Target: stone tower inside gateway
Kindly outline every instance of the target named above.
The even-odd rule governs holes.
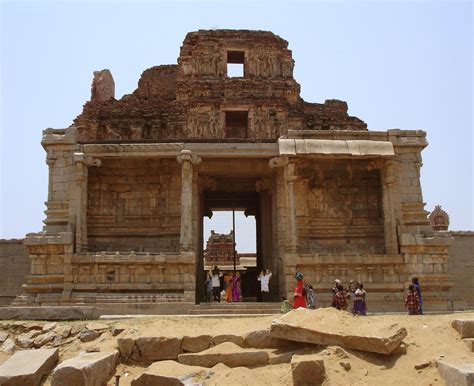
[[[369,131],[363,120],[349,115],[346,102],[328,99],[323,103],[305,102],[300,96],[300,87],[293,77],[294,62],[286,41],[270,32],[239,30],[213,30],[187,33],[176,65],[155,66],[143,72],[134,93],[115,100],[113,78],[108,70],[95,72],[91,99],[68,129],[45,129],[42,141],[49,168],[49,189],[44,230],[25,239],[32,267],[22,294],[15,304],[48,305],[83,303],[132,305],[165,302],[174,307],[202,301],[204,297],[203,218],[216,210],[239,209],[257,218],[257,268],[272,269],[271,295],[275,301],[282,296],[292,297],[295,270],[301,270],[326,304],[334,278],[361,280],[369,291],[371,310],[399,310],[411,275],[417,275],[423,284],[425,309],[447,309],[451,284],[446,272],[450,236],[435,235],[425,212],[420,183],[421,152],[427,144],[425,132],[394,129],[382,132]],[[241,76],[231,77],[228,68],[240,66]]]

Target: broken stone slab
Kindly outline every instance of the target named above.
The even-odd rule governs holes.
[[[34,339],[33,345],[36,349],[37,348],[41,347],[50,342],[52,342],[57,335],[52,331],[47,332],[47,333],[39,335]]]
[[[79,324],[74,324],[71,326],[70,335],[70,336],[74,336],[81,332],[85,327],[85,324],[83,323],[77,323]]]
[[[212,337],[212,340],[211,345],[218,345],[225,342],[230,342],[235,344],[241,347],[244,347],[244,337],[240,335],[228,334],[220,334]]]
[[[100,333],[102,333],[109,330],[109,326],[108,325],[103,323],[92,322],[85,325],[88,330],[96,331]]]
[[[211,335],[200,335],[198,336],[184,336],[181,345],[181,349],[186,352],[191,352],[193,353],[203,351],[209,348],[211,343]]]
[[[468,347],[469,351],[474,352],[474,338],[467,338],[463,339],[463,341],[466,345]]]
[[[374,352],[387,355],[393,352],[407,335],[407,330],[395,324],[380,326],[380,320],[378,323],[372,322],[370,318],[364,318],[364,323],[357,322],[357,328],[353,328],[356,317],[346,312],[337,310],[333,308],[323,308],[314,310],[299,308],[279,317],[272,322],[270,335],[276,338],[322,345],[335,345],[362,351]]]
[[[42,330],[38,330],[34,329],[24,333],[17,336],[16,341],[18,346],[22,348],[29,348],[33,346],[34,340],[37,336],[41,334]]]
[[[182,337],[158,337],[153,336],[149,337],[128,337],[118,338],[117,341],[121,356],[125,359],[130,359],[137,362],[146,363],[150,363],[155,361],[173,359],[177,359],[180,352]]]
[[[0,331],[0,343],[2,343],[6,341],[6,340],[9,336],[8,332],[2,331]]]
[[[1,349],[3,352],[8,353],[12,353],[14,352],[16,347],[15,343],[12,339],[8,338],[3,343]]]
[[[111,331],[112,335],[115,336],[119,335],[120,334],[127,329],[126,328],[125,326],[112,326]]]
[[[201,384],[211,376],[213,375],[213,371],[204,367],[184,365],[170,360],[156,362],[151,365],[140,375],[130,382],[132,386],[146,386],[150,385],[159,386],[171,386],[180,385]]]
[[[459,333],[462,339],[463,338],[474,338],[474,319],[457,319],[452,321],[452,327],[456,329]]]
[[[321,356],[315,354],[310,355],[293,355],[291,362],[291,366],[294,386],[312,385],[320,385],[324,382],[325,378],[325,371],[324,362]]]
[[[58,360],[58,349],[37,349],[35,350],[26,350],[18,351],[0,366],[0,385],[5,386],[33,386],[40,385],[42,379],[46,377],[54,367]]]
[[[78,338],[83,342],[88,342],[92,341],[96,339],[100,336],[100,333],[98,331],[94,330],[90,330],[86,328],[85,328],[78,334]]]
[[[64,325],[60,325],[53,329],[53,333],[54,331],[58,336],[59,334],[62,338],[66,338],[70,336],[72,328],[70,327],[72,326]]]
[[[222,363],[230,367],[235,367],[242,366],[247,367],[251,366],[264,365],[268,364],[269,356],[267,351],[256,349],[249,349],[243,348],[230,342],[225,342],[198,353],[187,353],[178,355],[178,362],[182,364],[205,367],[209,368],[219,363]]]
[[[251,348],[282,348],[294,345],[294,342],[282,339],[275,338],[270,336],[270,329],[266,329],[262,330],[253,331],[248,333],[244,336],[244,347]]]
[[[46,323],[42,328],[43,333],[48,332],[56,328],[57,324],[56,322],[52,322],[50,323]]]
[[[295,350],[288,351],[285,349],[273,349],[268,352],[269,358],[268,364],[271,365],[276,365],[286,363],[290,363],[293,355],[295,354]]]
[[[474,363],[454,364],[443,361],[438,360],[437,363],[438,370],[441,376],[445,382],[446,386],[474,386]]]
[[[55,368],[51,378],[51,386],[99,386],[106,385],[115,372],[119,357],[119,352],[115,350],[116,351],[99,353],[95,352],[91,353],[82,353],[78,356],[64,361]]]

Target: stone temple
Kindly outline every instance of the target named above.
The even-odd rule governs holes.
[[[42,141],[49,170],[49,186],[43,231],[28,234],[24,240],[31,268],[16,304],[33,306],[87,304],[125,310],[167,303],[167,311],[185,310],[204,299],[203,218],[216,210],[242,209],[257,219],[257,268],[272,269],[271,298],[277,302],[281,296],[292,297],[295,271],[300,270],[314,287],[321,303],[328,305],[333,279],[363,281],[370,295],[370,310],[402,311],[404,294],[411,277],[416,274],[423,285],[425,309],[453,309],[452,280],[448,272],[449,249],[453,238],[448,232],[435,232],[425,211],[420,183],[421,152],[427,145],[426,132],[405,130],[369,131],[363,120],[349,115],[346,102],[331,99],[321,103],[305,102],[300,96],[300,86],[293,77],[294,59],[286,41],[270,32],[241,30],[202,30],[186,34],[177,64],[156,66],[144,71],[134,92],[116,100],[113,76],[108,70],[94,72],[91,98],[69,128],[44,130]],[[228,76],[229,67],[240,67],[240,76]]]

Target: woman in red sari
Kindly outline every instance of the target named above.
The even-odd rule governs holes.
[[[303,283],[303,275],[300,271],[295,274],[295,277],[297,281],[297,285],[294,292],[294,309],[296,309],[300,307],[306,308],[306,295]]]

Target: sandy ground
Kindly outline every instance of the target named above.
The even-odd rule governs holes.
[[[379,315],[363,317],[352,317],[353,329],[365,330],[368,324],[375,327],[396,324],[407,329],[408,335],[404,341],[407,345],[407,354],[386,356],[346,349],[348,357],[344,361],[350,362],[351,368],[348,372],[339,365],[342,359],[332,347],[322,347],[312,350],[324,357],[326,373],[326,385],[440,385],[444,384],[438,373],[436,367],[432,365],[422,370],[416,370],[413,366],[442,358],[450,362],[465,363],[474,363],[474,353],[470,352],[455,330],[451,326],[451,320],[458,318],[474,318],[474,312],[442,315],[409,316],[405,315]],[[261,329],[269,328],[274,316],[229,318],[215,317],[211,318],[181,317],[157,317],[150,318],[137,318],[113,321],[99,321],[110,326],[116,325],[138,330],[140,336],[178,336],[207,334],[214,335],[230,333],[238,335]],[[291,369],[289,363],[250,369],[244,368],[228,368],[222,364],[213,367],[214,375],[204,384],[209,385],[292,385]],[[74,356],[89,347],[98,347],[102,352],[112,350],[116,347],[116,339],[108,332],[93,342],[82,343],[77,339],[70,337],[60,349],[60,361]],[[121,375],[120,386],[129,386],[132,379],[143,371],[143,367],[120,364],[117,369],[117,374]],[[0,352],[0,363],[8,358],[8,354]],[[63,322],[69,324],[77,324],[86,322]],[[50,386],[48,379],[44,385]],[[115,385],[112,379],[108,384]]]

